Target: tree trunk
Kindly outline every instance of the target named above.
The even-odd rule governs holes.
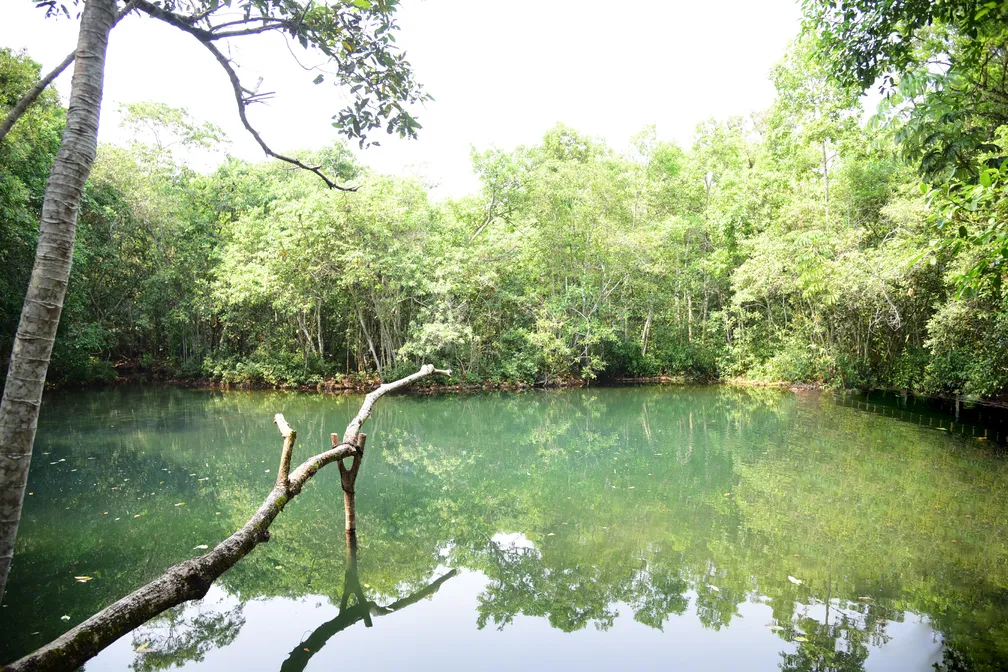
[[[382,366],[377,353],[372,339],[366,326],[362,312],[358,303],[357,306],[357,313],[360,325],[375,363],[377,372],[380,377],[382,370]]]
[[[642,331],[641,342],[641,352],[642,356],[646,356],[649,335],[652,317],[652,306],[649,305],[645,324]]]
[[[358,413],[348,426],[340,442],[334,437],[333,448],[310,458],[288,474],[296,433],[279,413],[273,418],[284,440],[277,482],[255,514],[237,531],[203,555],[175,565],[153,581],[115,602],[36,651],[4,667],[2,672],[47,672],[75,670],[126,633],[171,608],[185,602],[202,598],[215,580],[260,544],[269,540],[268,528],[290,500],[299,495],[307,482],[322,468],[332,462],[354,457],[356,462],[365,436],[360,429],[369,416],[375,402],[382,396],[432,374],[451,375],[451,371],[439,370],[428,364],[409,376],[383,385],[367,394]]]
[[[366,434],[358,433],[355,445],[356,449],[352,459],[351,467],[346,467],[343,460],[337,462],[341,477],[341,484],[344,494],[345,516],[345,529],[348,535],[356,532],[355,483],[363,456],[366,440]],[[334,449],[340,445],[339,435],[334,433],[331,437],[332,445]]]
[[[77,215],[85,184],[95,158],[108,35],[116,20],[116,0],[87,0],[82,13],[67,120],[60,149],[53,164],[43,203],[35,261],[12,352],[0,409],[0,600],[11,565],[45,380],[70,273]]]

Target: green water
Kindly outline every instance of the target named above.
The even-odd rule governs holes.
[[[272,527],[272,538],[220,579],[204,600],[173,611],[121,639],[86,666],[88,670],[160,669],[325,670],[347,666],[436,670],[605,669],[927,670],[1008,668],[1008,464],[979,425],[956,426],[954,417],[872,409],[848,397],[720,387],[649,387],[455,396],[383,398],[367,426],[369,450],[357,481],[359,546],[353,563],[345,544],[341,491],[335,466],[322,471]],[[45,400],[13,571],[0,615],[0,660],[12,659],[49,640],[173,563],[202,552],[244,523],[274,483],[281,439],[270,419],[280,410],[299,434],[294,461],[324,449],[357,410],[361,398],[279,393],[212,393],[152,388],[52,394]]]

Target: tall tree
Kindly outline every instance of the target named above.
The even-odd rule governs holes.
[[[317,174],[330,188],[354,191],[326,175],[322,167],[273,151],[247,117],[246,107],[271,95],[242,85],[234,64],[218,44],[274,31],[325,57],[332,70],[313,74],[316,85],[330,77],[338,86],[349,85],[349,104],[333,116],[333,126],[365,147],[370,132],[378,128],[412,139],[420,126],[407,107],[426,99],[404,54],[395,47],[393,15],[399,0],[341,0],[326,4],[300,0],[128,0],[121,12],[134,11],[169,25],[194,37],[223,69],[232,88],[241,121],[267,155]],[[0,410],[0,600],[11,565],[43,390],[70,272],[78,209],[95,155],[108,35],[121,13],[116,0],[84,0],[66,128],[44,197],[36,259],[12,352]],[[49,14],[70,15],[70,9],[82,1],[33,0]]]
[[[75,67],[66,125],[61,146],[53,165],[44,199],[35,261],[14,344],[0,408],[0,600],[11,565],[45,379],[70,274],[77,215],[85,184],[96,154],[99,115],[103,91],[105,58],[110,30],[116,18],[116,0],[88,0],[82,13]]]

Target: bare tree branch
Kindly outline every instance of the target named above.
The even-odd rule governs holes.
[[[323,467],[335,461],[358,455],[357,441],[361,426],[368,417],[374,404],[381,396],[432,374],[450,374],[428,364],[412,375],[383,385],[368,394],[357,415],[348,426],[343,437],[353,437],[353,442],[346,441],[308,459],[295,469],[283,482],[279,479],[261,506],[245,525],[205,554],[173,566],[158,578],[117,601],[34,652],[3,668],[3,672],[46,672],[76,669],[124,634],[169,609],[185,602],[202,598],[215,580],[253,550],[259,544],[269,540],[268,528],[290,500],[299,495],[305,484]],[[278,413],[274,419],[285,441],[281,460],[289,460],[296,433]]]
[[[4,138],[16,122],[39,96],[70,64],[74,60],[75,52],[71,52],[59,65],[32,87],[10,111],[0,125],[0,142]]]
[[[251,103],[263,99],[261,95],[251,94],[242,86],[239,78],[230,61],[214,43],[215,39],[266,32],[286,26],[289,22],[282,22],[243,31],[234,31],[220,34],[191,25],[197,17],[187,17],[173,13],[155,5],[146,0],[134,0],[137,8],[151,16],[192,35],[211,53],[226,72],[233,89],[241,122],[267,156],[286,162],[315,174],[326,183],[329,188],[350,192],[356,191],[358,187],[348,187],[339,184],[325,175],[320,166],[309,165],[295,158],[278,153],[266,144],[260,134],[251,124],[247,117],[246,108]]]
[[[49,73],[33,86],[18,102],[10,111],[0,125],[0,143],[17,121],[37,99],[41,94],[75,59],[76,54],[74,50],[58,65]],[[113,26],[119,22],[122,18],[134,8],[135,2],[129,2],[119,14]]]
[[[247,117],[246,110],[247,105],[256,100],[257,95],[246,96],[244,90],[236,73],[227,58],[220,51],[213,42],[200,40],[202,44],[213,54],[228,76],[233,88],[241,122],[267,155],[277,159],[291,164],[315,174],[323,180],[329,188],[350,192],[357,191],[357,186],[349,187],[338,184],[323,173],[320,166],[311,166],[295,158],[280,154],[271,149],[265,142],[257,130],[252,126]]]

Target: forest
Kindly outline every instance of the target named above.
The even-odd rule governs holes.
[[[216,126],[158,102],[131,102],[122,111],[132,142],[101,145],[81,205],[73,268],[48,379],[50,386],[107,383],[122,375],[255,386],[354,386],[377,377],[392,379],[430,360],[452,367],[457,384],[556,385],[645,377],[809,383],[838,388],[890,388],[937,395],[999,396],[1008,385],[1008,310],[1001,285],[1008,258],[1005,219],[1008,203],[1008,93],[1006,25],[994,3],[966,27],[952,18],[921,26],[911,48],[888,55],[903,74],[874,81],[887,65],[863,72],[841,38],[846,27],[811,3],[805,28],[770,74],[777,99],[758,115],[703,121],[687,148],[657,139],[654,128],[642,129],[628,148],[614,148],[561,123],[546,131],[538,144],[507,150],[472,148],[472,166],[483,187],[465,198],[435,200],[418,180],[375,174],[341,144],[306,149],[297,155],[358,188],[352,192],[331,190],[313,174],[272,159],[251,163],[226,156],[227,139]],[[7,362],[31,268],[45,183],[60,140],[66,110],[48,90],[0,144],[0,347]],[[0,50],[0,108],[9,109],[40,78],[40,67],[29,54]],[[221,157],[215,170],[198,170],[189,158],[200,151]],[[866,109],[863,91],[883,90],[878,109]]]
[[[366,151],[382,134],[417,139],[424,105],[436,103],[396,40],[398,0],[30,0],[46,20],[77,21],[77,47],[49,74],[32,52],[0,46],[0,361],[5,374],[0,411],[0,633],[0,660],[11,670],[119,669],[329,669],[362,658],[369,667],[603,669],[667,665],[671,643],[687,669],[1005,669],[1008,369],[1008,4],[994,0],[801,0],[801,26],[768,74],[775,95],[764,110],[701,121],[688,142],[673,142],[647,125],[622,146],[558,120],[533,143],[469,148],[477,189],[448,198],[433,181],[373,169]],[[131,30],[144,20],[187,40],[221,67],[215,72],[264,159],[239,159],[218,123],[156,99],[117,103],[118,140],[100,143],[111,33]],[[346,106],[330,117],[338,139],[295,150],[268,144],[245,110],[272,97],[241,73],[236,41],[258,47],[273,37],[305,71],[296,46],[325,63],[311,84],[333,84]],[[654,67],[655,86],[676,86],[672,59]],[[614,32],[614,58],[632,58],[631,36]],[[73,63],[69,99],[48,86]],[[399,394],[412,386],[467,394]],[[367,395],[300,394],[294,390],[359,391]],[[488,12],[468,25],[477,33],[490,23]],[[611,664],[607,653],[633,650],[633,656]],[[337,634],[357,624],[355,646]]]

